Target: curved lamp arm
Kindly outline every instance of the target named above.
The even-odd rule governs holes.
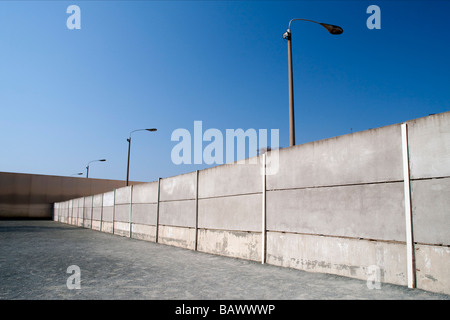
[[[88,167],[90,163],[100,161],[100,162],[104,162],[107,160],[105,159],[101,159],[99,160],[93,160],[88,163],[87,165]]]
[[[312,20],[299,18],[295,18],[290,20],[287,32],[282,36],[285,37],[290,36],[291,23],[294,21],[306,21],[322,25],[330,33],[334,35],[342,34],[343,33],[343,29],[341,27],[334,25],[323,23]]]
[[[129,139],[131,139],[131,135],[133,132],[140,131],[148,131],[153,132],[158,130],[156,128],[152,128],[150,129],[138,129],[131,131],[129,135]]]

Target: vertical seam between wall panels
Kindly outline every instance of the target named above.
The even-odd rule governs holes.
[[[90,228],[93,229],[93,216],[94,200],[94,196],[91,196],[91,224]]]
[[[265,152],[262,156],[262,166],[261,170],[262,180],[262,240],[261,262],[263,265],[266,261],[266,156]]]
[[[158,243],[159,224],[159,217],[160,199],[160,184],[161,178],[158,178],[157,198],[157,204],[156,221],[155,239],[156,244],[157,243]]]
[[[100,225],[100,229],[99,227],[100,232],[102,232],[102,228],[103,212],[103,202],[104,194],[102,194],[101,201],[102,199],[101,204],[101,210]]]
[[[197,251],[198,245],[198,204],[199,186],[199,170],[196,170],[196,193],[195,216],[195,245],[194,250]]]
[[[114,234],[114,230],[115,218],[115,201],[116,189],[114,189],[113,196],[113,208],[112,223],[112,234]]]
[[[129,217],[129,236],[131,239],[132,235],[132,203],[133,199],[132,194],[133,185],[131,185],[130,188],[130,200]]]
[[[403,169],[404,185],[404,195],[405,217],[406,236],[407,264],[407,280],[409,288],[415,288],[415,274],[414,251],[413,233],[412,224],[411,194],[410,187],[409,155],[408,144],[408,134],[407,123],[403,123],[401,126],[402,146]]]
[[[68,214],[66,223],[69,223],[70,219],[71,212],[70,208],[70,204],[71,200],[68,200],[69,206]]]
[[[80,218],[79,215],[80,211],[79,213],[80,209],[80,198],[78,198],[78,202],[77,215],[77,220],[76,224],[78,228],[80,226],[79,223]],[[82,209],[81,211],[83,210],[81,206],[81,210]]]
[[[83,223],[82,227],[85,227],[85,221],[84,217],[85,207],[85,197],[83,197],[83,205],[82,216],[83,220],[82,224]]]

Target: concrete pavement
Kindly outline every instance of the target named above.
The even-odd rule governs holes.
[[[142,299],[153,300],[224,300],[305,300],[315,299],[322,300],[331,299],[335,300],[350,299],[449,300],[450,296],[395,285],[381,284],[381,289],[369,289],[364,281],[331,275],[307,272],[244,260],[218,256],[140,240],[131,239],[51,221],[0,221],[0,300],[32,300],[36,299],[55,300],[67,299],[114,300]],[[68,289],[76,286],[79,279],[80,289]]]

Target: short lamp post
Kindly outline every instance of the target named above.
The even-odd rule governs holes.
[[[341,27],[329,24],[322,23],[311,20],[305,19],[291,19],[287,31],[283,34],[283,38],[288,40],[288,58],[289,80],[289,110],[290,146],[295,146],[295,135],[294,112],[294,108],[293,85],[293,78],[292,55],[291,32],[291,25],[292,21],[296,21],[298,20],[312,22],[321,25],[328,30],[330,34],[335,35],[339,35],[344,31]]]
[[[89,178],[89,171],[90,163],[95,162],[104,162],[107,160],[105,159],[102,159],[98,160],[93,160],[88,163],[86,167],[87,170],[86,174],[86,178]]]
[[[70,176],[83,175],[83,173],[81,172],[79,173],[75,173]]]
[[[126,185],[127,187],[129,184],[129,173],[130,159],[131,141],[131,134],[137,131],[145,131],[154,132],[158,130],[156,128],[152,128],[150,129],[138,129],[130,132],[129,137],[128,139],[127,137],[128,145],[128,153],[127,168]]]

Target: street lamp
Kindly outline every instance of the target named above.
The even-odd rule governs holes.
[[[104,162],[107,160],[105,159],[101,159],[99,160],[93,160],[88,163],[86,167],[87,171],[86,176],[86,178],[88,178],[89,172],[89,167],[90,163],[95,162]]]
[[[130,132],[129,137],[128,139],[127,137],[128,145],[128,154],[127,169],[126,186],[130,185],[129,184],[129,172],[130,158],[131,140],[131,135],[133,132],[140,131],[145,131],[154,132],[158,130],[156,128],[152,128],[150,129],[138,129]]]
[[[289,79],[289,112],[290,134],[290,146],[295,146],[295,135],[294,112],[294,108],[293,85],[293,78],[292,55],[291,32],[291,25],[292,21],[298,20],[311,22],[322,25],[323,27],[327,29],[330,34],[334,35],[338,35],[342,33],[343,29],[339,26],[323,23],[317,22],[312,20],[304,19],[291,19],[287,31],[283,34],[283,38],[288,40],[288,57]]]
[[[83,173],[81,172],[79,173],[75,173],[70,176],[83,175]]]

